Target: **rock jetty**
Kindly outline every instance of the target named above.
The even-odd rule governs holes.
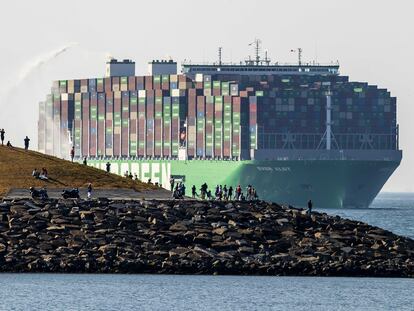
[[[203,274],[278,275],[407,277],[414,277],[414,240],[396,235],[388,231],[362,223],[318,213],[308,216],[304,210],[264,202],[244,203],[234,202],[168,201],[115,201],[100,199],[91,201],[77,200],[50,200],[43,202],[26,199],[17,199],[0,203],[0,272],[58,272]]]

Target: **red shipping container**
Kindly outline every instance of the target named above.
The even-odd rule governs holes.
[[[233,126],[232,135],[232,155],[236,157],[240,156],[240,139],[241,135],[240,131],[241,111],[241,98],[239,97],[233,97],[232,100],[233,123],[232,126]]]
[[[122,95],[122,112],[121,117],[122,115],[121,128],[121,155],[124,156],[129,156],[129,117],[130,119],[129,110],[129,92],[127,91],[123,91],[121,97]]]
[[[105,93],[112,92],[112,86],[111,79],[109,76],[108,78],[104,78],[104,87]]]
[[[120,91],[120,77],[112,77],[112,90],[113,92],[117,92]]]
[[[222,141],[223,139],[223,129],[222,131],[223,123],[223,105],[221,99],[219,102],[217,98],[215,98],[214,111],[215,118],[214,129],[214,156],[217,157],[222,157],[223,145]]]
[[[136,90],[136,81],[135,76],[129,76],[128,79],[128,89],[129,91],[133,91]]]
[[[213,137],[214,133],[213,132],[214,112],[214,104],[211,100],[211,102],[207,101],[206,104],[206,119],[205,123],[206,141],[205,153],[206,157],[212,157],[213,155],[213,147],[214,149],[213,142]]]
[[[153,90],[153,80],[152,82],[153,77],[151,76],[145,76],[145,90]]]

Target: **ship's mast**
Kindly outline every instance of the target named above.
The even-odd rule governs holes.
[[[221,67],[222,61],[222,47],[220,47],[219,46],[218,51],[219,64]]]
[[[255,45],[254,46],[255,57],[255,61],[253,61],[257,64],[255,65],[259,65],[260,63],[260,48],[261,50],[260,44],[261,46],[261,40],[259,39],[255,39],[254,42],[250,43],[249,46]]]

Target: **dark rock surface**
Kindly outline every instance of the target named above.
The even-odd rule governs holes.
[[[263,202],[248,203],[230,202],[170,201],[115,201],[104,199],[90,201],[53,199],[43,202],[26,199],[16,199],[0,203],[0,272],[78,272],[142,273],[274,275],[414,277],[414,241],[382,229],[358,222],[316,213],[309,217],[304,211]]]

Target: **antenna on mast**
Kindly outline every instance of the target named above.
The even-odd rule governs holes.
[[[219,63],[220,67],[222,63],[222,47],[219,47],[218,50]]]
[[[301,66],[302,62],[302,50],[303,52],[302,48],[297,48],[297,50],[291,50],[291,52],[297,52],[298,54],[298,65]]]
[[[256,65],[259,65],[260,63],[260,50],[261,40],[259,39],[255,39],[255,41],[249,44],[249,46],[254,45],[255,47],[255,59]]]

